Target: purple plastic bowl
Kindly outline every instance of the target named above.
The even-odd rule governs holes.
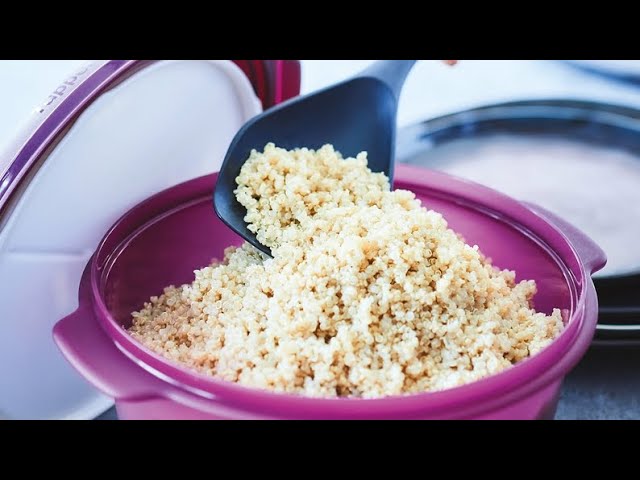
[[[85,270],[80,286],[78,310],[55,324],[53,337],[67,359],[87,380],[114,399],[120,419],[283,419],[287,418],[350,419],[522,419],[553,418],[563,378],[585,353],[594,334],[597,318],[597,298],[590,274],[605,266],[605,253],[581,232],[539,207],[523,204],[490,189],[445,174],[399,165],[394,186],[414,191],[427,207],[443,212],[451,227],[463,234],[468,242],[478,244],[497,266],[516,270],[519,279],[535,279],[539,288],[534,300],[536,309],[548,313],[555,307],[566,310],[565,329],[553,343],[536,355],[496,375],[463,386],[439,392],[373,399],[317,399],[252,389],[195,373],[150,351],[126,333],[132,311],[139,309],[150,296],[159,294],[165,286],[193,281],[193,270],[207,265],[213,257],[221,258],[224,248],[241,240],[215,216],[210,200],[217,174],[189,181],[153,196],[130,211],[107,233]]]

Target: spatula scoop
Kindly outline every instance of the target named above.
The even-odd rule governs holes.
[[[406,77],[416,60],[385,60],[377,62],[353,78],[308,95],[292,99],[253,118],[243,126],[232,141],[220,170],[214,194],[214,209],[223,222],[257,248],[270,256],[270,249],[259,242],[254,233],[249,230],[245,221],[246,210],[236,199],[234,191],[237,187],[236,180],[242,166],[249,156],[252,149],[262,150],[268,142],[272,142],[279,147],[290,149],[305,147],[316,150],[326,144],[331,144],[346,158],[364,151],[368,152],[369,168],[375,172],[383,172],[392,180],[393,174],[397,110],[400,93]]]

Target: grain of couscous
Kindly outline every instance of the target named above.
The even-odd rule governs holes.
[[[544,348],[563,328],[559,309],[548,316],[532,309],[530,302],[537,288],[533,281],[515,282],[515,272],[494,268],[475,246],[467,245],[448,225],[441,214],[423,207],[410,190],[391,190],[386,176],[369,171],[365,152],[345,160],[329,144],[316,151],[305,149],[287,151],[268,143],[263,152],[253,151],[237,179],[236,197],[247,210],[246,220],[261,242],[272,249],[272,259],[248,244],[227,250],[223,261],[196,271],[193,284],[166,288],[163,294],[150,300],[134,317],[129,333],[156,352],[201,372],[248,386],[314,396],[344,396],[371,397],[439,390],[463,384],[500,371]]]

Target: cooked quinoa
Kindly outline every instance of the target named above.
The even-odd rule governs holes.
[[[494,268],[475,246],[469,246],[449,227],[441,214],[423,207],[410,190],[391,190],[386,175],[368,170],[366,152],[345,160],[328,144],[316,151],[304,148],[288,151],[268,143],[263,152],[253,151],[237,179],[236,199],[247,208],[246,220],[261,243],[271,248],[273,259],[248,244],[227,249],[223,261],[196,271],[193,284],[166,288],[160,297],[152,297],[140,312],[134,312],[130,333],[147,346],[166,357],[198,371],[247,386],[314,396],[340,396],[373,397],[439,390],[470,382],[500,371],[546,347],[564,326],[558,308],[549,316],[535,311],[530,304],[537,288],[534,281],[515,282],[515,272]]]

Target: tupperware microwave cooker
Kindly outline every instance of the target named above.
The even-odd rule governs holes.
[[[412,190],[424,204],[443,213],[451,226],[472,243],[477,244],[499,267],[515,269],[520,278],[536,279],[539,288],[534,301],[537,309],[549,313],[554,306],[562,309],[566,328],[542,351],[502,372],[467,385],[438,392],[372,399],[336,398],[314,398],[252,389],[201,374],[163,358],[128,335],[131,313],[167,285],[191,282],[194,270],[208,264],[213,257],[221,258],[224,248],[242,241],[212,213],[211,196],[218,174],[187,181],[155,195],[132,208],[109,229],[85,269],[79,288],[79,308],[54,326],[54,338],[66,358],[89,381],[113,399],[120,419],[526,419],[553,418],[564,376],[578,362],[590,344],[597,321],[597,298],[591,275],[605,264],[605,253],[585,235],[555,215],[535,205],[521,203],[491,189],[435,171],[400,165],[396,171],[395,186]]]
[[[601,243],[609,259],[607,268],[597,274],[594,280],[599,300],[599,318],[595,344],[618,346],[640,343],[640,250],[635,239],[640,232],[640,224],[637,219],[640,207],[634,199],[640,187],[637,183],[640,173],[640,110],[622,106],[589,101],[558,99],[539,99],[487,105],[434,118],[401,129],[398,133],[397,161],[460,175],[499,188],[515,197],[539,198],[538,203],[551,209],[558,200],[564,203],[565,219],[569,221],[591,217],[595,223],[610,227],[618,239],[627,239],[608,245]],[[551,163],[573,165],[559,156],[575,157],[573,168],[598,169],[583,186],[574,191],[563,180],[568,175],[581,180],[583,176],[567,167],[555,171]],[[595,192],[605,193],[617,212],[591,208],[601,198]],[[626,177],[624,182],[598,176],[608,171]],[[533,169],[542,170],[542,175],[525,175],[519,182],[516,178]],[[562,180],[553,182],[543,181],[546,175],[556,175]],[[504,156],[505,163],[497,166],[495,156]],[[544,154],[553,157],[543,163],[539,160]],[[627,165],[628,172],[618,170],[620,165]],[[496,174],[503,178],[499,183]]]
[[[62,82],[35,111],[32,120],[0,157],[0,396],[0,418],[49,418],[90,419],[112,406],[114,400],[100,393],[68,364],[52,340],[51,330],[55,322],[78,308],[77,292],[84,268],[107,229],[130,208],[146,198],[173,185],[216,171],[235,132],[244,122],[262,110],[299,93],[300,70],[298,61],[265,60],[139,61],[112,60],[90,63]]]

